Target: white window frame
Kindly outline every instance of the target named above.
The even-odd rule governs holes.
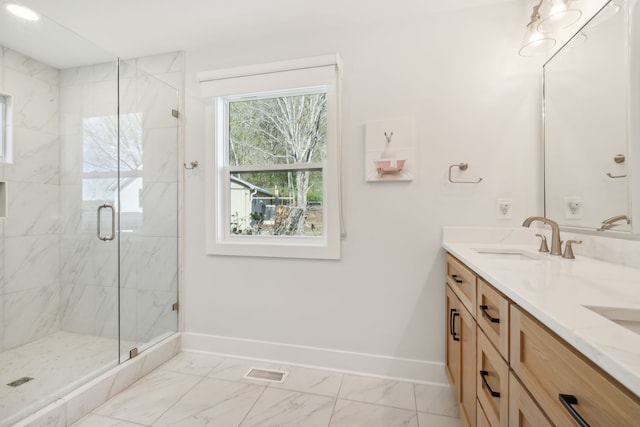
[[[199,73],[201,95],[205,100],[205,133],[207,164],[213,167],[206,167],[206,217],[205,221],[206,235],[206,252],[210,255],[221,255],[321,259],[340,259],[341,229],[339,174],[340,113],[339,108],[339,59],[336,54],[299,60]],[[271,94],[282,96],[318,92],[320,88],[327,94],[327,154],[325,162],[293,165],[279,165],[258,170],[254,167],[228,166],[227,143],[228,123],[226,119],[225,109],[229,101],[251,96]],[[230,231],[229,176],[231,171],[292,170],[298,169],[321,169],[323,173],[323,236],[263,236],[235,235]]]
[[[0,92],[0,163],[12,163],[12,140],[13,136],[12,127],[13,100],[12,96],[2,92]]]

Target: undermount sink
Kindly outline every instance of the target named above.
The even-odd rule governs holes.
[[[617,324],[637,334],[640,334],[640,309],[610,307],[588,306],[584,306],[584,307]]]
[[[509,260],[540,260],[539,256],[522,250],[517,249],[503,248],[474,248],[473,250],[477,253],[483,255],[483,257],[490,259]]]

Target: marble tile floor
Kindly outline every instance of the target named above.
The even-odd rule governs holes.
[[[272,364],[185,351],[179,354],[75,423],[72,427],[97,427],[116,426],[120,427],[159,426],[282,427],[286,426],[305,427],[326,426],[337,427],[462,427],[452,391],[447,387],[417,384],[322,370]],[[253,367],[289,371],[283,384],[247,379],[243,376]]]
[[[70,392],[89,379],[117,365],[118,359],[118,341],[114,339],[58,331],[43,338],[10,350],[0,353],[0,426],[10,426],[15,421],[31,413],[35,410]],[[34,379],[17,387],[8,387],[8,383],[26,376]]]

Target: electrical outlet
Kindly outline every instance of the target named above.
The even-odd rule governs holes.
[[[564,198],[564,209],[565,219],[582,219],[583,202],[582,198],[578,196],[568,196]]]
[[[497,199],[497,204],[496,219],[505,220],[512,219],[512,199]]]

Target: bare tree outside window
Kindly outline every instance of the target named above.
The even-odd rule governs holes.
[[[327,93],[311,93],[301,95],[240,100],[229,103],[229,166],[245,166],[242,172],[231,172],[237,186],[244,186],[251,195],[251,207],[243,212],[251,218],[241,218],[240,208],[231,203],[232,232],[236,234],[260,234],[305,236],[322,234],[322,209],[323,199],[322,166],[311,168],[311,164],[321,165],[326,161],[327,141]],[[237,227],[239,223],[250,224],[250,227]],[[281,165],[292,165],[282,169]]]

